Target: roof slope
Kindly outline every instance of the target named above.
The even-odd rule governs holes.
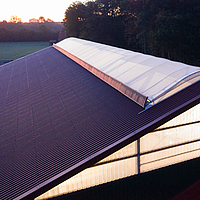
[[[200,101],[200,81],[185,89],[171,97],[142,112],[143,108],[126,97],[105,83],[52,47],[50,47],[41,51],[4,65],[0,67],[0,139],[0,164],[1,168],[0,185],[0,199],[12,199],[33,198],[44,192],[87,167],[120,148],[160,125],[174,116],[182,112]]]

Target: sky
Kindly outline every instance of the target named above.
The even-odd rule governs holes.
[[[35,0],[31,1],[23,0],[1,0],[0,7],[0,21],[4,20],[9,21],[12,15],[17,15],[17,17],[22,19],[22,22],[28,22],[30,18],[34,18],[38,19],[41,15],[42,16],[46,19],[48,18],[56,22],[60,22],[64,19],[64,15],[65,11],[71,3],[75,1],[75,0],[47,0]]]

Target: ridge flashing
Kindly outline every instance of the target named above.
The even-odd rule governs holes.
[[[141,107],[145,108],[145,106],[147,102],[148,97],[131,88],[123,83],[114,78],[110,76],[98,69],[91,65],[74,55],[70,53],[64,49],[55,44],[53,44],[53,47],[68,57],[93,74],[117,90],[124,95],[132,100],[136,103],[140,105]]]

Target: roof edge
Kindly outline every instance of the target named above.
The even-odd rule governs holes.
[[[96,76],[120,92],[124,95],[132,100],[144,108],[146,104],[147,100],[148,97],[147,97],[135,90],[129,87],[123,83],[112,77],[103,72],[91,65],[84,61],[72,54],[55,44],[53,44],[53,47],[71,59]]]

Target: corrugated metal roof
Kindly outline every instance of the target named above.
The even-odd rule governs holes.
[[[0,157],[1,174],[0,179],[0,199],[18,199],[25,198],[29,199],[35,197],[94,163],[151,130],[200,101],[200,81],[171,97],[142,112],[143,108],[129,99],[107,84],[52,47],[50,47],[41,51],[4,65],[0,67],[0,126]]]

